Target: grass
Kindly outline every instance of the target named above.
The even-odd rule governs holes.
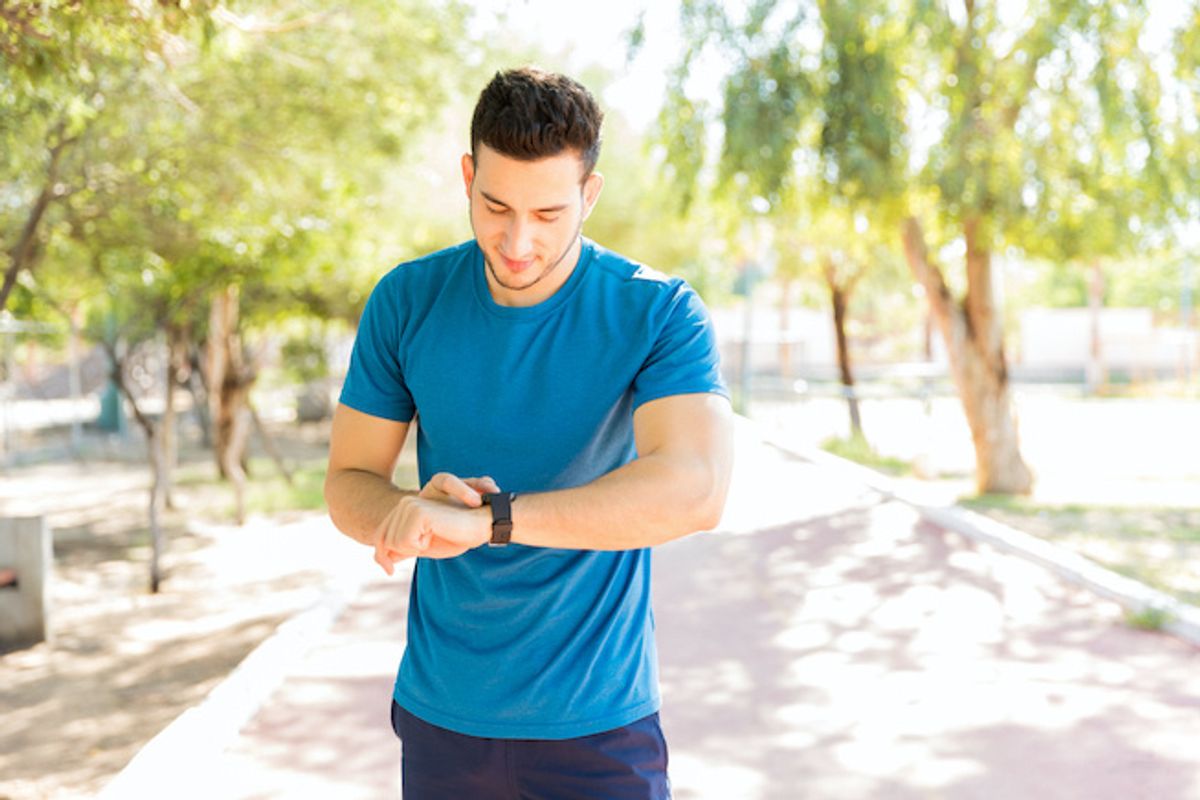
[[[912,470],[911,464],[904,460],[879,454],[860,432],[848,437],[832,437],[821,442],[820,447],[828,452],[893,476],[910,474]]]
[[[308,462],[295,466],[290,485],[279,472],[274,463],[266,459],[253,459],[250,465],[253,478],[247,484],[246,506],[248,513],[270,514],[296,510],[319,510],[325,507],[323,488],[326,470],[326,464],[324,458],[314,463]]]
[[[1156,631],[1161,630],[1172,620],[1172,615],[1163,609],[1149,607],[1139,610],[1126,610],[1124,614],[1127,624],[1138,629]]]
[[[1200,510],[1181,508],[1127,507],[1078,504],[1043,504],[1022,496],[998,494],[959,497],[958,505],[972,509],[1031,534],[1062,545],[1109,569],[1157,589],[1189,604],[1200,605]],[[820,444],[824,450],[888,474],[903,475],[913,472],[911,465],[903,460],[880,455],[862,435],[847,438],[833,437]],[[1127,613],[1129,624],[1139,628],[1160,629],[1169,619],[1159,608]]]
[[[265,457],[254,457],[249,460],[246,499],[246,513],[268,515],[296,511],[317,511],[325,509],[324,484],[327,462],[325,456],[301,459],[286,459],[293,472],[290,484],[284,477],[275,462]],[[232,519],[236,511],[232,484],[217,477],[215,465],[209,460],[179,465],[173,476],[173,486],[187,494],[212,496],[215,502],[211,505],[223,518]],[[413,465],[401,462],[394,477],[396,484],[402,487],[416,487],[418,479],[417,471]]]
[[[1114,571],[1171,595],[1185,603],[1200,604],[1200,510],[1180,508],[1132,507],[1072,504],[1051,505],[1037,503],[1026,498],[1004,495],[979,495],[960,498],[959,504],[1039,537],[1059,543]],[[1129,623],[1137,627],[1158,628],[1165,622],[1151,610],[1129,614]]]
[[[1106,520],[1105,528],[1109,534],[1128,539],[1153,539],[1185,543],[1200,543],[1200,513],[1184,509],[1160,508],[1136,508],[1116,506],[1072,504],[1039,504],[1019,496],[992,494],[959,497],[958,504],[981,512],[993,511],[1035,518],[1052,519],[1059,528],[1092,530],[1098,518]]]
[[[298,461],[289,458],[288,463],[293,472],[291,484],[286,480],[275,463],[268,458],[256,457],[249,460],[246,501],[247,513],[271,514],[299,510],[318,510],[324,507],[323,486],[327,461],[323,457]],[[206,494],[216,492],[223,498],[217,502],[225,517],[233,517],[234,507],[232,484],[217,477],[215,465],[209,460],[181,465],[173,474],[173,486],[188,493]]]

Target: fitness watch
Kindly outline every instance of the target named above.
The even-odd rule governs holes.
[[[510,543],[513,525],[511,507],[513,501],[516,497],[516,493],[510,492],[482,494],[483,504],[491,506],[492,516],[492,530],[491,537],[488,543],[490,547],[503,547]]]

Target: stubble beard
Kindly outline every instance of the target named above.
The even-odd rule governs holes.
[[[563,252],[551,263],[531,282],[526,284],[514,285],[506,283],[501,279],[497,270],[488,255],[487,251],[481,248],[486,266],[492,277],[498,285],[509,291],[521,291],[530,289],[537,285],[557,268],[563,261],[574,247],[581,235],[583,220],[581,219],[574,234]]]

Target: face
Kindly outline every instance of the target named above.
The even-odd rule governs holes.
[[[572,272],[579,257],[581,227],[598,198],[604,180],[595,172],[582,181],[583,162],[573,150],[535,161],[520,161],[499,153],[481,144],[474,159],[470,154],[463,155],[462,168],[469,203],[472,228],[486,261],[488,282],[494,299],[502,305],[525,306],[542,302],[560,288]]]

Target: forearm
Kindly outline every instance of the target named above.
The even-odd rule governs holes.
[[[595,550],[624,550],[655,546],[691,533],[716,527],[720,519],[728,488],[728,473],[710,460],[695,458],[691,459],[652,454],[635,460],[584,486],[551,492],[519,495],[513,505],[513,542],[533,546]]]
[[[374,547],[381,523],[395,507],[402,497],[417,494],[412,490],[403,490],[379,475],[364,470],[344,469],[330,475],[326,480],[324,492],[331,519],[338,530],[359,542]]]

